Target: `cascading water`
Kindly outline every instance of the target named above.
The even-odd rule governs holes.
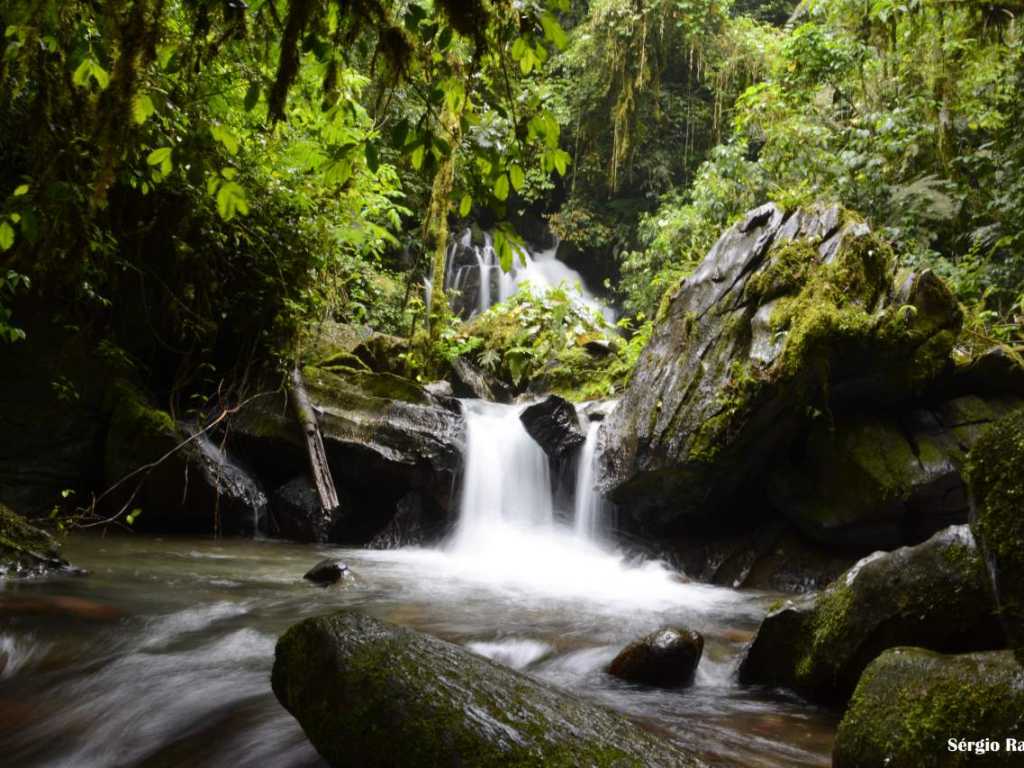
[[[600,536],[603,514],[604,500],[597,490],[597,452],[602,421],[591,421],[588,425],[587,434],[578,459],[574,499],[574,529],[578,537],[587,540],[597,540]]]

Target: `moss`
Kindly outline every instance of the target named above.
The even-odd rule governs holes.
[[[808,281],[819,260],[816,243],[805,239],[789,241],[773,246],[769,253],[766,266],[751,277],[745,288],[745,294],[748,299],[764,303],[778,296],[796,291]]]
[[[109,396],[113,407],[113,423],[111,428],[122,433],[134,434],[145,437],[172,436],[177,433],[174,421],[168,412],[150,405],[139,387],[127,380],[119,380],[112,385]]]
[[[424,403],[429,401],[429,397],[420,385],[413,381],[394,374],[384,373],[372,373],[360,370],[344,369],[327,370],[320,367],[308,366],[302,369],[303,376],[308,386],[317,390],[325,402],[342,407],[354,397],[361,402],[369,398],[381,400],[394,400],[412,403]]]
[[[5,505],[0,504],[0,576],[10,573],[19,574],[33,571],[42,566],[59,564],[59,547],[56,540],[48,533],[30,524]]]

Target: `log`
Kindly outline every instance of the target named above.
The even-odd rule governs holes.
[[[336,489],[327,459],[318,420],[312,406],[299,369],[294,368],[291,375],[292,404],[305,436],[312,477],[323,511],[328,514],[336,511],[340,505]]]
[[[278,641],[271,685],[279,701],[300,723],[311,742],[331,766],[426,768],[517,768],[655,766],[694,768],[704,763],[679,746],[648,731],[623,716],[476,655],[456,645],[349,610],[306,620],[290,628]]]

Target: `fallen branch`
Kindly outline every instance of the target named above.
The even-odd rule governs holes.
[[[327,513],[335,512],[340,505],[336,489],[328,463],[318,421],[310,401],[299,368],[294,368],[291,375],[292,404],[305,436],[313,481],[318,494],[322,510]]]

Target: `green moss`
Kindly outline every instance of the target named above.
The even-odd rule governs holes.
[[[765,303],[778,296],[796,291],[808,281],[819,260],[816,243],[805,239],[788,241],[773,247],[769,252],[767,266],[759,271],[750,278],[745,289],[746,296],[761,303]]]
[[[109,396],[113,407],[113,421],[112,430],[124,433],[134,433],[144,437],[173,436],[176,432],[175,422],[168,412],[153,406],[149,403],[139,387],[127,380],[119,380],[112,385]]]
[[[31,525],[5,505],[0,504],[0,576],[11,572],[19,574],[40,566],[50,564],[57,560],[59,553],[59,548],[55,539],[44,531]]]

